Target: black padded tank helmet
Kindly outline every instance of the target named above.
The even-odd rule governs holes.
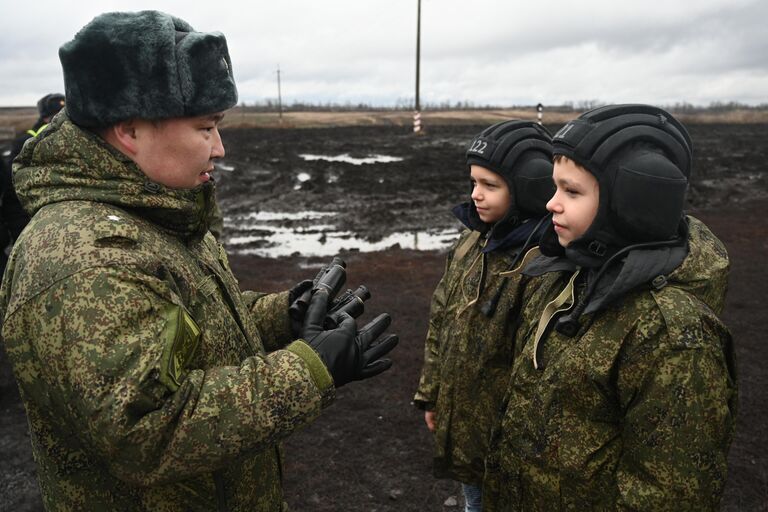
[[[567,157],[588,170],[598,179],[600,190],[599,207],[595,220],[579,242],[582,249],[599,258],[610,248],[618,248],[633,244],[674,239],[677,235],[683,211],[692,158],[692,146],[690,137],[684,126],[665,110],[647,105],[628,104],[605,106],[586,112],[560,129],[553,138],[553,154]]]
[[[552,180],[552,146],[550,133],[543,127],[535,122],[518,120],[510,120],[497,123],[485,129],[472,140],[466,152],[467,166],[477,165],[488,169],[500,175],[510,188],[511,206],[503,222],[513,226],[524,220],[534,217],[541,217],[546,214],[546,204],[555,191]]]

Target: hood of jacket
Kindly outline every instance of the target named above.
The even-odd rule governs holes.
[[[728,254],[724,244],[714,235],[704,223],[693,217],[688,216],[689,233],[688,240],[688,255],[682,262],[668,277],[668,284],[684,290],[693,295],[703,302],[718,315],[722,312],[727,288],[727,280],[730,268],[730,264]]]
[[[56,116],[44,132],[24,146],[13,167],[16,192],[25,209],[32,215],[47,205],[64,201],[91,201],[111,204],[150,220],[164,229],[182,238],[202,235],[208,230],[208,222],[214,206],[214,186],[212,181],[190,190],[172,189],[152,181],[126,156],[118,151],[97,135],[76,125],[63,112]]]

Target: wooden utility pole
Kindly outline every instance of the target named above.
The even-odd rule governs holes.
[[[283,118],[282,117],[282,110],[281,91],[280,70],[279,66],[278,64],[277,74],[278,96],[278,100],[279,120],[282,125]]]
[[[422,129],[420,107],[420,98],[419,94],[420,86],[420,26],[421,0],[417,0],[417,29],[416,52],[416,77],[415,100],[414,123],[414,127],[413,129],[415,134],[420,134]]]

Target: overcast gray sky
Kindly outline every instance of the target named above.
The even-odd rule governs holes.
[[[560,104],[567,101],[640,102],[667,105],[682,101],[705,106],[714,101],[736,101],[752,105],[768,103],[768,1],[764,0],[507,0],[422,0],[422,103],[470,101],[478,105],[503,105]],[[222,31],[227,37],[241,100],[249,103],[277,98],[276,69],[281,68],[283,101],[389,104],[411,102],[414,95],[417,0],[252,0],[106,1],[0,0],[0,105],[32,105],[45,93],[64,90],[57,49],[95,16],[104,11],[159,9],[183,18],[199,31]]]

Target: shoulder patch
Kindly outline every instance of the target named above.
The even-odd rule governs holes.
[[[195,355],[200,342],[200,329],[192,318],[182,307],[175,305],[170,305],[166,316],[166,325],[163,332],[164,346],[160,366],[159,381],[172,391],[177,390],[189,372],[188,367]]]

